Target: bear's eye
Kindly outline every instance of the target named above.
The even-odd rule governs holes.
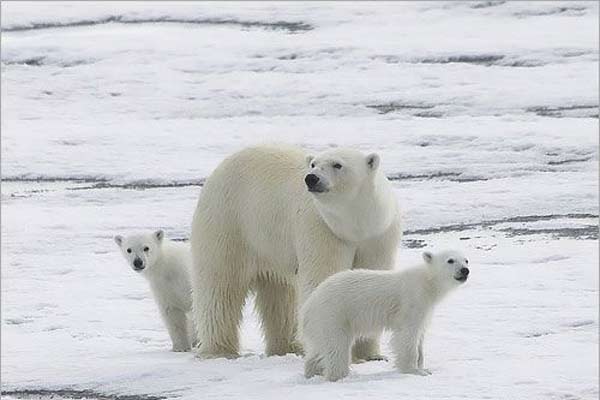
[[[338,169],[338,170],[342,168],[342,165],[339,163],[335,163],[334,165],[333,163],[333,168]]]
[[[469,263],[468,259],[465,259],[465,263],[468,264]]]
[[[453,264],[454,263],[454,259],[451,258],[450,260],[449,258],[447,262],[450,264]]]
[[[144,247],[143,251],[146,252],[150,251],[149,250],[149,247],[145,246],[147,247]]]
[[[129,248],[125,251],[127,251],[127,253],[131,253],[132,252],[131,248]]]
[[[311,168],[315,168],[315,163],[311,163],[310,167],[311,165]]]

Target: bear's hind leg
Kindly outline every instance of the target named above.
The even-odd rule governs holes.
[[[350,349],[352,341],[344,332],[340,332],[334,335],[329,335],[331,341],[327,346],[327,352],[322,355],[323,374],[328,381],[336,381],[345,377],[349,374],[350,356]]]
[[[353,362],[370,361],[376,361],[387,360],[385,356],[381,355],[379,344],[379,340],[380,334],[367,338],[362,337],[358,338],[355,342],[352,349],[352,356]]]
[[[266,344],[266,356],[279,355],[284,355],[288,353],[293,353],[300,354],[302,351],[300,344],[295,340],[297,326],[296,311],[296,296],[294,287],[283,282],[272,275],[261,274],[256,280],[255,286],[256,290],[256,307],[261,316]]]

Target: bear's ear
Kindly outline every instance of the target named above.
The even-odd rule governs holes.
[[[116,244],[120,247],[121,247],[123,239],[124,238],[120,235],[116,235],[115,237],[114,235],[114,240]]]
[[[154,232],[154,236],[155,238],[159,243],[162,242],[162,241],[164,237],[164,231],[162,230],[156,230],[158,231]]]
[[[312,155],[307,155],[305,161],[306,159],[306,164],[309,168],[311,164],[311,163],[314,159],[314,156]]]
[[[433,255],[431,252],[427,251],[426,251],[422,253],[422,256],[425,262],[429,264],[431,264],[433,260]]]
[[[378,154],[374,153],[370,153],[372,154],[367,155],[366,160],[367,160],[367,164],[370,170],[375,171],[376,171],[379,166],[380,162],[380,158]]]

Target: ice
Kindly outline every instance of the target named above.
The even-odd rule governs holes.
[[[343,3],[277,2],[251,3],[3,2],[1,6],[2,298],[2,393],[8,398],[79,398],[149,400],[156,398],[344,398],[411,399],[506,398],[593,399],[598,397],[598,3],[586,2],[453,2]],[[337,384],[302,377],[302,358],[293,355],[266,358],[251,296],[244,312],[242,357],[236,360],[198,360],[191,354],[169,353],[170,343],[145,282],[126,267],[112,239],[113,235],[163,228],[172,239],[187,240],[194,208],[204,180],[224,157],[245,146],[266,142],[292,142],[314,153],[340,145],[379,153],[404,213],[404,235],[397,268],[418,263],[422,249],[458,248],[470,256],[473,272],[469,282],[439,307],[426,340],[426,365],[434,374],[426,378],[396,374],[390,361],[353,364],[351,375]]]

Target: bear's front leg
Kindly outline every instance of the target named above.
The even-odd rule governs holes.
[[[305,238],[299,247],[297,254],[299,263],[298,270],[299,295],[300,297],[298,305],[300,308],[318,285],[330,276],[338,272],[351,269],[355,253],[355,248],[328,234],[327,241],[322,238],[320,242],[312,238]]]
[[[282,282],[273,277],[263,276],[259,276],[255,282],[256,295],[255,302],[256,307],[260,314],[262,319],[262,325],[266,342],[266,346],[265,351],[267,356],[280,355],[291,353],[302,354],[302,348],[296,340],[297,321],[296,314],[296,298],[295,287],[286,282]]]
[[[402,373],[420,375],[430,375],[431,373],[419,366],[419,354],[422,350],[420,352],[419,347],[420,338],[419,330],[407,323],[406,327],[398,328],[393,331],[392,342],[393,349],[396,356],[395,366]]]
[[[338,272],[351,269],[356,252],[356,246],[340,239],[334,235],[319,215],[303,212],[299,212],[294,222],[295,249],[298,268],[296,272],[297,280],[298,309],[302,306],[315,288],[328,277]]]
[[[423,347],[424,335],[425,334],[421,333],[418,344],[418,358],[417,362],[418,370],[421,372],[420,375],[431,375],[432,373],[427,369],[423,368],[424,362],[424,356]]]
[[[188,334],[189,327],[185,312],[182,310],[166,306],[168,307],[160,307],[162,316],[172,342],[172,350],[175,352],[185,352],[191,350]]]

